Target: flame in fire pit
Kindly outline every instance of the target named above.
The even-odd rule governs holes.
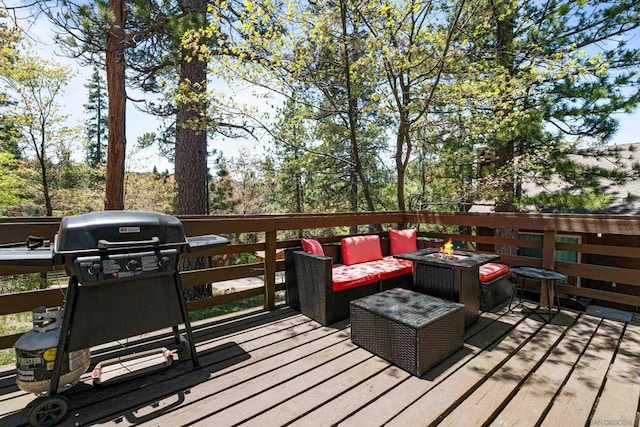
[[[447,255],[452,256],[454,252],[452,240],[450,237],[449,240],[440,248],[439,253]]]
[[[450,237],[449,239],[439,250],[439,252],[431,254],[432,257],[451,261],[457,261],[466,258],[465,256],[459,256],[454,254],[454,250],[452,240]]]

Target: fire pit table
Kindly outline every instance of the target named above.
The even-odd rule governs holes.
[[[413,261],[413,289],[422,293],[464,304],[465,329],[476,322],[479,315],[479,266],[499,258],[499,255],[464,251],[454,251],[450,254],[440,253],[438,249],[430,248],[395,255],[396,258]]]

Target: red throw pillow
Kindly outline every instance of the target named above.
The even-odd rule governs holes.
[[[407,252],[412,252],[417,250],[417,233],[415,229],[410,229],[396,230],[390,229],[388,231],[390,239],[390,254],[394,255]]]
[[[317,239],[313,238],[309,239],[302,239],[302,246],[304,251],[308,253],[317,255],[324,256],[324,251],[320,243]]]
[[[350,265],[382,259],[382,254],[379,236],[377,235],[369,235],[365,236],[354,236],[341,239],[342,258],[345,265]]]

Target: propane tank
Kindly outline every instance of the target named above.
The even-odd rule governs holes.
[[[33,321],[33,329],[20,337],[15,344],[17,376],[16,382],[19,388],[27,392],[42,395],[48,394],[57,351],[57,347],[60,335],[64,308],[57,308],[47,309],[43,307],[39,307],[32,311]],[[76,384],[79,380],[81,375],[87,370],[90,364],[90,349],[82,349],[64,354],[57,393],[61,392]]]

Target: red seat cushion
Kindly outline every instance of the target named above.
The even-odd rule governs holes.
[[[341,239],[342,260],[345,265],[350,265],[382,259],[382,254],[379,235],[368,235],[366,236],[354,236]]]
[[[311,254],[319,255],[324,256],[324,251],[320,243],[317,239],[313,238],[311,239],[302,239],[302,246],[304,251]]]
[[[507,265],[496,263],[486,263],[488,264],[481,265],[479,269],[479,279],[481,283],[485,283],[493,280],[509,272],[509,268]]]
[[[337,292],[356,287],[378,282],[378,274],[366,267],[366,264],[357,264],[352,266],[342,265],[334,265],[332,269],[332,291]]]
[[[388,230],[390,241],[390,254],[394,255],[407,252],[412,252],[417,250],[417,233],[415,229],[411,229],[395,230],[391,229]]]
[[[413,262],[408,260],[402,260],[391,257],[386,257],[382,260],[368,263],[366,264],[375,264],[379,271],[378,270],[379,280],[385,280],[407,274],[411,274],[413,269]]]

